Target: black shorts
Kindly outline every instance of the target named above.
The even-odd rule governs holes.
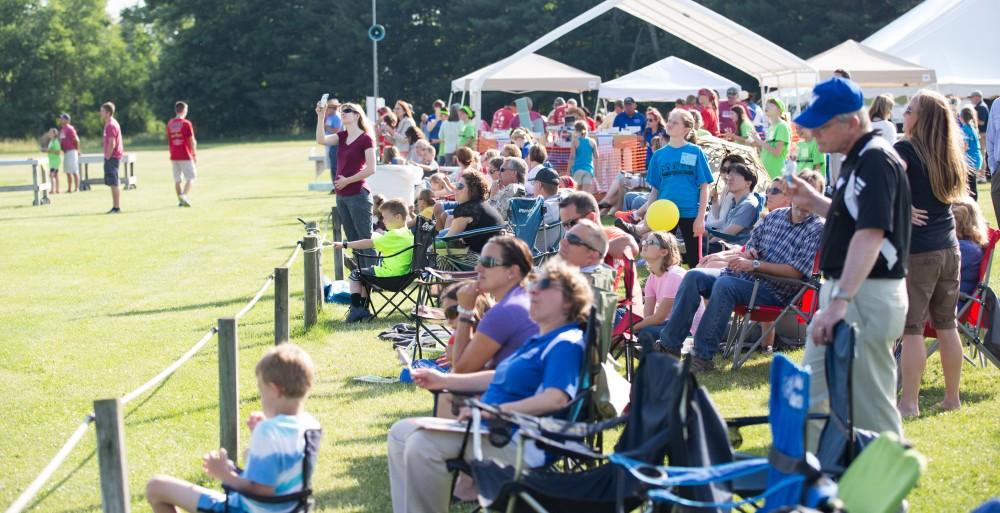
[[[104,184],[108,186],[120,186],[119,169],[119,159],[104,159]]]
[[[357,282],[364,281],[363,278],[372,278],[376,277],[373,267],[369,266],[353,270],[349,276],[349,280]]]
[[[50,167],[49,170],[50,173],[58,173],[59,170],[58,167]]]

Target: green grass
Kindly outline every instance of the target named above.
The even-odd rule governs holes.
[[[6,468],[0,475],[0,504],[8,505],[44,466],[97,399],[120,397],[170,364],[221,317],[235,314],[304,233],[296,218],[320,219],[331,207],[330,196],[304,191],[312,176],[308,141],[254,144],[219,144],[200,152],[200,176],[191,209],[177,209],[165,150],[139,151],[139,189],[123,192],[123,215],[104,216],[111,203],[107,189],[99,185],[89,192],[55,196],[48,207],[30,207],[30,192],[0,194],[0,226],[3,230],[0,300],[0,428],[0,452]],[[318,328],[302,333],[302,260],[291,271],[293,338],[312,354],[318,366],[318,380],[308,407],[324,425],[325,434],[316,483],[320,512],[389,511],[385,447],[386,429],[399,417],[424,414],[430,410],[430,395],[403,385],[369,385],[351,380],[362,375],[394,376],[399,368],[389,345],[374,336],[399,318],[360,327],[342,325],[343,307],[326,305]],[[933,415],[928,408],[942,398],[942,378],[936,356],[928,364],[923,397],[924,417],[906,422],[906,433],[929,460],[929,470],[911,496],[915,511],[967,511],[1000,489],[1000,427],[1000,371],[964,368],[963,381],[965,406],[961,412]],[[143,498],[144,482],[158,471],[213,486],[200,472],[200,455],[218,445],[217,368],[213,342],[161,386],[127,406],[125,420],[130,488],[134,511],[148,511]],[[41,493],[32,510],[51,512],[100,511],[93,428]],[[724,415],[757,414],[766,412],[768,361],[758,358],[738,373],[718,372],[702,378]],[[272,343],[272,300],[269,294],[239,323],[241,414],[260,407],[252,371],[254,363]],[[766,442],[765,430],[745,432],[746,448],[762,450]]]

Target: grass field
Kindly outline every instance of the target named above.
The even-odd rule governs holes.
[[[177,208],[165,151],[139,151],[139,189],[123,192],[122,215],[106,216],[111,196],[103,185],[89,192],[54,196],[51,206],[30,207],[30,192],[0,194],[0,225],[3,233],[0,299],[0,423],[0,454],[6,470],[0,474],[0,505],[10,504],[54,454],[97,399],[120,397],[150,378],[190,347],[220,317],[234,315],[289,253],[304,231],[295,218],[320,219],[333,203],[328,195],[305,192],[312,173],[307,141],[206,146],[200,154],[200,176],[190,209]],[[318,328],[302,332],[302,260],[291,271],[293,338],[311,352],[318,366],[318,381],[308,406],[326,430],[316,482],[320,512],[384,512],[390,510],[384,434],[396,418],[429,412],[431,396],[404,385],[370,385],[351,380],[360,375],[394,376],[399,369],[389,345],[374,336],[400,318],[357,327],[342,324],[343,307],[326,305]],[[1000,371],[965,368],[963,376],[964,408],[959,412],[935,415],[929,407],[941,399],[943,386],[938,358],[929,361],[923,396],[924,417],[906,422],[906,434],[929,459],[929,470],[911,496],[912,512],[966,512],[1000,490]],[[200,455],[218,445],[217,366],[213,342],[165,383],[128,406],[125,417],[129,478],[134,511],[148,511],[143,495],[145,480],[160,471],[212,486],[200,471]],[[100,511],[93,428],[41,493],[32,511],[61,512]],[[758,358],[738,373],[716,372],[703,379],[724,415],[757,414],[766,412],[768,361]],[[241,414],[259,408],[252,365],[272,343],[270,294],[240,322]],[[748,448],[764,448],[765,431],[745,433]]]

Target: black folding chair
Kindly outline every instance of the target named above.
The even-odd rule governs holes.
[[[314,510],[315,504],[311,480],[316,467],[322,435],[322,429],[304,431],[305,445],[304,456],[302,462],[302,487],[299,491],[281,495],[269,496],[263,496],[245,492],[238,492],[224,485],[223,488],[226,495],[226,503],[224,511],[229,512],[229,497],[231,493],[237,493],[242,497],[263,504],[277,505],[284,504],[294,504],[295,508],[288,513],[309,513]]]
[[[361,282],[367,293],[366,307],[374,314],[368,320],[373,320],[388,308],[387,316],[395,311],[409,318],[410,314],[402,308],[409,302],[415,307],[418,303],[414,295],[418,288],[413,287],[415,281],[423,275],[427,266],[429,250],[436,234],[433,222],[422,217],[418,217],[415,226],[414,245],[391,255],[381,255],[359,251],[353,254],[359,269],[363,261],[374,259],[384,259],[396,256],[412,250],[412,259],[409,273],[403,276],[385,277],[376,277],[361,275]],[[377,295],[383,299],[383,304],[376,311],[373,299]]]

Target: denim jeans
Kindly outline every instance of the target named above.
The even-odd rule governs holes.
[[[648,326],[640,329],[636,336],[639,344],[643,351],[648,352],[653,350],[655,342],[659,339],[662,329],[666,326],[666,322]]]
[[[721,269],[692,269],[686,273],[678,289],[671,314],[660,335],[660,344],[672,351],[680,351],[684,340],[689,333],[693,318],[703,297],[709,300],[694,337],[694,355],[702,359],[712,359],[717,351],[726,331],[728,321],[733,312],[735,305],[749,303],[754,285],[753,281],[728,275],[721,275]],[[758,305],[785,306],[765,286],[759,286],[756,301]]]
[[[636,210],[642,207],[646,201],[649,193],[647,192],[626,192],[624,196],[623,205],[623,210],[629,211],[630,210]]]
[[[345,232],[346,241],[353,241],[371,238],[372,222],[372,208],[373,204],[370,193],[367,189],[362,189],[360,193],[347,196],[337,195],[336,204],[341,223]]]

